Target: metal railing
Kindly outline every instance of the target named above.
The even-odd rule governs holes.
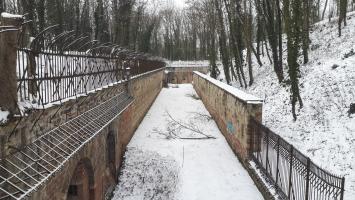
[[[27,36],[25,28],[20,35],[17,58],[18,96],[20,101],[30,102],[31,104],[44,105],[55,102],[60,102],[65,99],[72,98],[89,93],[96,90],[128,79],[128,76],[132,76],[164,67],[165,63],[158,58],[149,55],[128,50],[116,45],[109,43],[100,43],[97,41],[91,41],[88,37],[75,35],[74,31],[66,31],[62,33],[57,33],[57,26],[52,26],[39,33],[36,37],[32,39]]]
[[[251,119],[249,129],[252,135],[252,142],[253,146],[250,153],[251,159],[261,171],[265,174],[268,179],[276,188],[283,199],[298,200],[343,200],[345,178],[340,177],[330,173],[321,168],[312,162],[311,159],[304,155],[290,144],[269,129],[253,119]]]
[[[128,96],[126,92],[118,93],[110,99],[94,107],[82,114],[50,131],[45,133],[23,148],[1,159],[0,160],[0,200],[11,200],[28,199],[31,195],[34,192],[48,181],[66,165],[68,161],[84,147],[88,143],[101,133],[103,128],[106,127],[133,102],[133,98]]]

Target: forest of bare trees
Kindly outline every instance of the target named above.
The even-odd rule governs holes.
[[[58,32],[69,30],[74,30],[77,36],[85,36],[104,42],[111,42],[137,51],[146,52],[171,60],[209,60],[211,76],[217,78],[222,69],[227,83],[238,82],[241,87],[247,87],[254,84],[253,67],[262,66],[261,56],[268,57],[280,84],[290,84],[293,116],[296,120],[296,105],[303,106],[298,84],[300,59],[306,64],[309,60],[308,52],[311,41],[309,37],[310,27],[315,23],[325,19],[338,17],[339,36],[341,36],[342,26],[346,26],[346,12],[354,10],[354,0],[190,0],[186,1],[187,6],[181,9],[175,8],[172,1],[146,0],[0,0],[0,12],[5,12],[25,14],[30,22],[30,34],[34,36],[46,27],[53,25],[59,25]],[[223,68],[216,67],[218,62],[222,63]]]
[[[104,42],[111,42],[136,51],[146,52],[173,60],[202,60],[207,58],[206,35],[206,25],[199,21],[204,15],[199,7],[191,7],[183,10],[175,8],[172,0],[162,2],[158,0],[0,0],[0,12],[7,12],[17,14],[25,14],[27,19],[31,20],[30,27],[30,34],[34,36],[47,27],[54,25],[59,25],[58,33],[65,31],[72,30],[79,36],[88,36],[92,39]]]

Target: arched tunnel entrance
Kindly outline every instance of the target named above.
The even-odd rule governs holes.
[[[95,197],[94,190],[94,172],[91,163],[89,159],[85,159],[81,161],[80,161],[77,166],[74,172],[69,185],[67,192],[67,200],[94,200],[94,195]]]

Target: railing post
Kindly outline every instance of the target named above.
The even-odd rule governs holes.
[[[17,75],[16,71],[17,65],[17,56],[18,38],[19,30],[23,22],[23,17],[15,15],[5,15],[4,12],[1,16],[1,25],[6,26],[15,27],[10,30],[0,34],[0,73],[0,106],[2,110],[8,111],[10,115],[16,114],[17,110],[17,104],[18,100],[17,93]]]
[[[305,200],[308,200],[309,198],[309,192],[310,176],[310,165],[311,161],[310,158],[307,158],[307,167],[306,182],[306,189],[305,196]]]
[[[123,68],[124,74],[123,72],[124,79],[126,82],[126,90],[130,95],[130,84],[129,86],[131,74],[131,69],[130,64],[132,63],[128,60],[129,61],[123,61]]]
[[[275,186],[278,187],[278,186],[279,172],[278,174],[279,170],[279,166],[280,150],[280,136],[278,136],[277,141],[277,157],[276,172],[276,177]]]
[[[289,187],[288,195],[288,199],[290,199],[291,192],[292,182],[292,174],[293,158],[293,154],[294,148],[291,144],[290,155],[290,168],[289,179],[289,183],[288,187]]]
[[[29,51],[31,52],[26,53],[28,57],[28,62],[27,67],[28,77],[31,79],[28,84],[29,84],[28,89],[29,94],[33,96],[30,98],[36,99],[38,90],[36,78],[36,61],[35,57],[36,57],[33,51]]]
[[[344,190],[345,186],[345,177],[342,178],[341,189],[340,200],[343,200],[344,194],[345,188]]]
[[[270,132],[266,131],[266,146],[267,144],[266,151],[266,171],[268,174],[268,170],[269,156],[269,133]]]

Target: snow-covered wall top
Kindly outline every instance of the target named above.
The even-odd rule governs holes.
[[[18,19],[22,19],[23,17],[23,15],[17,15],[4,12],[2,14],[1,12],[1,17],[4,18]]]
[[[209,61],[172,61],[167,63],[167,67],[171,67],[176,68],[180,67],[184,68],[193,67],[209,67]]]
[[[213,84],[224,90],[237,98],[248,103],[262,104],[263,102],[263,100],[259,98],[247,93],[227,84],[212,78],[204,74],[195,71],[194,73],[203,78],[207,80]]]

